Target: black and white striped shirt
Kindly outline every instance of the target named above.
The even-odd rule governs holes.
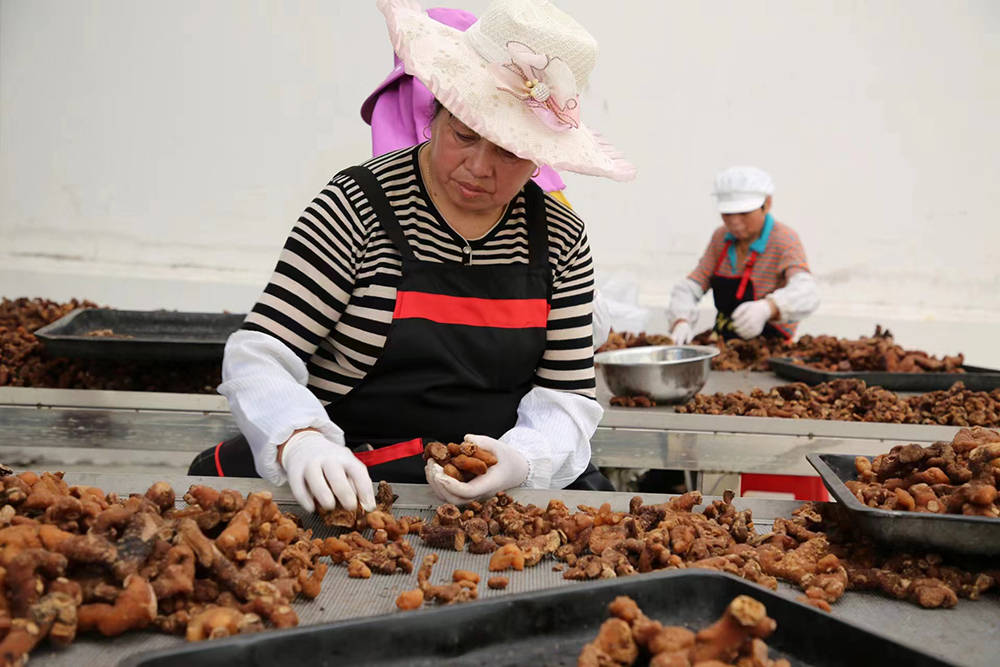
[[[401,271],[401,258],[356,183],[349,176],[337,175],[313,200],[290,232],[269,283],[241,328],[266,333],[280,340],[305,362],[309,373],[308,386],[324,405],[334,401],[358,385],[380,356],[392,318]],[[553,287],[545,351],[534,378],[535,385],[595,397],[592,340],[593,265],[583,222],[569,209],[547,194],[545,200]],[[386,154],[365,163],[379,182],[395,212],[404,235],[418,260],[461,264],[465,247],[470,245],[473,264],[528,263],[529,252],[524,194],[519,192],[499,223],[481,239],[468,242],[451,229],[431,204],[417,167],[417,146]]]

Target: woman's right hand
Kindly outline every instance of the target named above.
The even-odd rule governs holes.
[[[342,443],[333,442],[317,430],[303,430],[293,434],[280,449],[279,460],[287,475],[290,488],[297,502],[308,512],[314,511],[316,501],[322,509],[333,510],[337,505],[349,511],[355,511],[359,501],[365,512],[375,509],[375,501],[372,483],[365,465]]]

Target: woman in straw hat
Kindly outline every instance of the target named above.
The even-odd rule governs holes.
[[[364,101],[360,111],[362,119],[371,127],[373,157],[418,144],[431,138],[430,126],[439,106],[432,92],[411,74],[407,74],[401,60],[394,53],[394,66],[388,75]],[[563,191],[566,186],[559,173],[547,165],[540,165],[531,180],[561,203],[572,208]],[[595,350],[607,341],[611,327],[610,311],[595,287],[593,299],[593,337]],[[477,20],[474,14],[460,9],[438,7],[426,10],[429,17],[445,25],[464,31]]]
[[[544,0],[497,0],[464,33],[431,19],[414,2],[379,0],[392,45],[407,71],[424,83],[438,102],[428,142],[389,153],[338,173],[306,210],[290,233],[272,279],[240,330],[227,341],[220,392],[226,395],[242,435],[199,454],[189,473],[264,477],[277,485],[286,480],[302,507],[374,507],[371,479],[429,483],[438,497],[458,504],[516,486],[611,488],[590,463],[589,441],[603,413],[594,396],[591,326],[593,271],[583,223],[574,213],[529,181],[542,165],[626,181],[635,170],[582,123],[579,94],[596,60],[596,41],[574,20]],[[448,477],[433,460],[425,466],[421,456],[423,440],[470,441],[494,453],[499,462],[468,483]]]

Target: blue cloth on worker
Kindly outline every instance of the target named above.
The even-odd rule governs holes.
[[[749,251],[762,255],[765,251],[774,222],[773,216],[769,213],[766,215],[764,224],[760,235],[749,247]],[[737,253],[736,249],[735,238],[732,234],[727,232],[724,238],[729,243],[728,250],[728,257],[733,271],[737,270]]]

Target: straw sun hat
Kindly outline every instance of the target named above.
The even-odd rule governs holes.
[[[431,19],[414,0],[377,0],[377,6],[385,16],[390,40],[406,71],[424,83],[443,106],[479,135],[524,159],[556,168],[623,181],[633,179],[636,169],[612,146],[583,124],[579,96],[597,59],[597,42],[575,20],[545,0],[495,0],[465,33]]]

